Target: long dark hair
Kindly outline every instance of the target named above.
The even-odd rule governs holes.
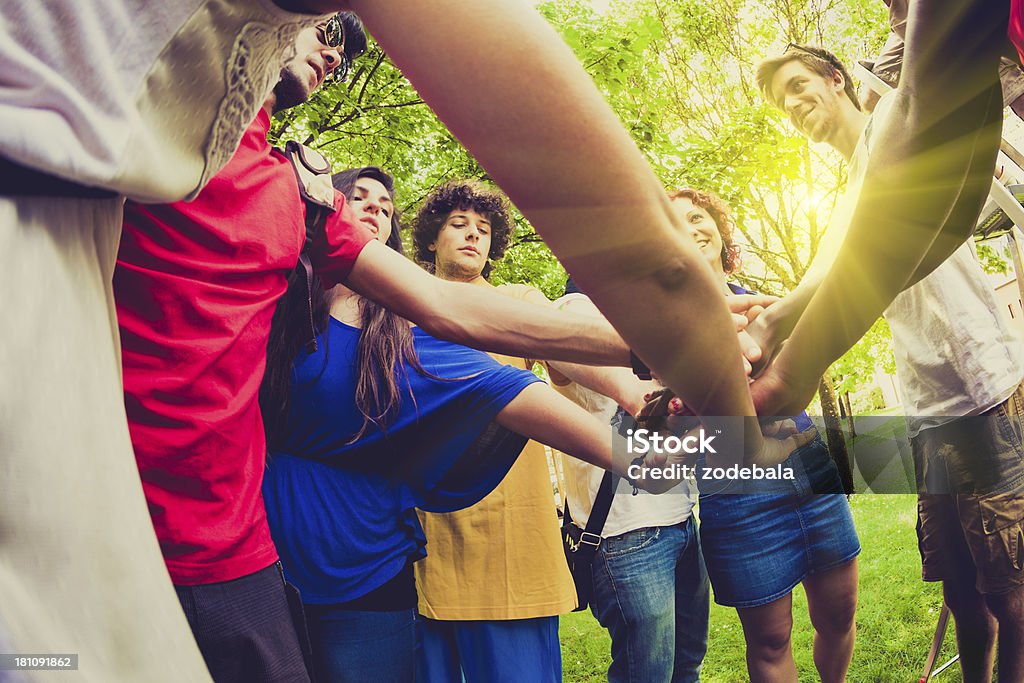
[[[415,351],[411,329],[407,321],[366,298],[360,297],[361,333],[357,349],[355,405],[363,417],[363,425],[350,442],[358,440],[372,424],[384,430],[400,406],[400,384],[408,366],[425,375]],[[273,447],[283,438],[288,413],[294,363],[308,341],[308,320],[304,275],[297,271],[289,275],[287,292],[278,303],[273,319],[268,347],[267,367],[260,391],[260,402],[269,447]],[[394,182],[390,175],[376,167],[368,166],[338,172],[332,176],[334,187],[351,199],[357,179],[365,177],[379,181],[393,198]],[[318,334],[327,328],[331,301],[318,278],[314,276],[312,309],[315,328]],[[386,242],[387,246],[404,255],[397,210],[391,216],[391,232]],[[324,365],[321,371],[326,368],[330,352],[325,339]]]

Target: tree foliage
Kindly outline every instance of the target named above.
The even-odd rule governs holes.
[[[715,192],[733,207],[745,255],[739,283],[756,291],[782,295],[795,288],[818,250],[820,239],[846,182],[846,164],[836,153],[799,137],[779,113],[765,103],[754,81],[755,65],[762,57],[781,52],[789,42],[827,46],[848,65],[875,56],[887,33],[886,10],[882,0],[612,0],[603,12],[585,0],[552,0],[538,8],[568,43],[667,188],[690,186]],[[274,119],[272,139],[296,139],[321,149],[337,168],[379,164],[397,177],[399,209],[408,217],[432,187],[449,178],[468,177],[487,179],[485,172],[437,119],[372,39],[368,53],[358,60],[349,81],[323,89],[308,104]],[[496,282],[530,282],[552,297],[560,294],[565,271],[518,211],[512,245],[494,273]],[[881,322],[835,366],[834,377],[838,392],[848,391],[870,378],[875,368],[892,369],[893,362],[887,327]],[[998,266],[998,254],[988,261]]]

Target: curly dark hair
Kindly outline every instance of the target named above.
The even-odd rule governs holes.
[[[715,222],[722,240],[721,261],[725,274],[730,274],[738,270],[740,266],[740,249],[734,240],[734,234],[736,223],[732,217],[730,208],[724,201],[712,193],[690,188],[684,188],[667,193],[671,200],[685,198],[689,199],[694,205],[704,209]]]
[[[497,190],[474,180],[453,180],[445,183],[436,188],[427,196],[414,220],[412,231],[415,259],[431,272],[435,272],[435,254],[429,248],[437,239],[441,228],[452,212],[471,210],[489,219],[491,224],[491,241],[488,260],[481,275],[486,279],[491,271],[491,261],[503,257],[510,241],[512,229],[508,200]]]

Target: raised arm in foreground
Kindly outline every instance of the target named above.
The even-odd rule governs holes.
[[[675,215],[650,167],[571,52],[551,27],[524,3],[478,3],[471,0],[398,0],[386,3],[357,0],[350,5],[428,103],[520,209],[624,338],[667,384],[690,398],[695,410],[706,416],[754,416],[730,314],[720,297],[712,274],[685,232],[674,225]],[[748,452],[762,448],[757,423],[744,430]],[[459,31],[451,30],[457,16]]]
[[[898,293],[940,265],[969,236],[988,190],[998,148],[1002,106],[997,67],[1006,36],[1009,0],[914,0],[909,17],[904,68],[888,123],[879,127],[860,199],[846,239],[830,272],[822,282],[782,351],[753,389],[759,411],[768,414],[792,414],[809,403],[821,373],[860,338]]]

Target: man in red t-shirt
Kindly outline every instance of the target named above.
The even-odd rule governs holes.
[[[305,241],[305,211],[291,163],[265,140],[272,114],[305,101],[326,76],[346,60],[335,36],[340,24],[333,22],[299,34],[296,54],[227,165],[192,202],[150,206],[128,202],[114,283],[122,345],[125,397],[131,435],[149,509],[170,576],[215,681],[292,680],[304,678],[301,654],[289,614],[260,491],[266,451],[258,398],[273,311]],[[620,365],[629,364],[629,350],[609,326],[516,301],[474,287],[437,280],[375,240],[375,235],[352,215],[341,193],[334,193],[335,208],[311,254],[314,267],[327,286],[342,282],[404,315],[434,335],[500,352]],[[355,16],[344,15],[350,37],[363,34]],[[451,300],[461,303],[455,320]]]
[[[324,79],[367,45],[355,15],[340,15],[326,24],[301,32],[296,40],[297,56],[287,64],[274,91],[244,135],[234,156],[193,201],[162,205],[127,204],[114,284],[121,339],[125,400],[131,436],[148,506],[169,573],[206,663],[215,681],[304,680],[307,675],[260,495],[265,449],[258,399],[272,314],[305,240],[305,209],[290,161],[266,142],[271,113],[302,103]],[[373,236],[347,212],[339,194],[314,260],[322,278],[335,282],[346,276],[358,252]],[[343,26],[349,37],[345,45],[339,44]]]

